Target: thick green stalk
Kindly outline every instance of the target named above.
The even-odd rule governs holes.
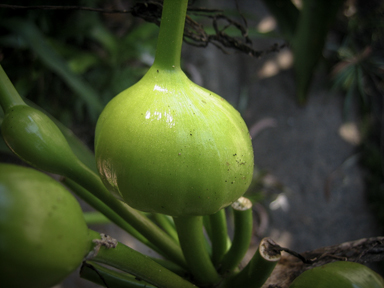
[[[221,260],[224,256],[228,249],[228,239],[227,224],[225,210],[223,209],[214,214],[209,216],[211,231],[210,239],[212,244],[212,261],[215,266],[220,263]]]
[[[233,242],[231,247],[222,260],[219,270],[221,274],[227,274],[233,271],[239,264],[248,250],[251,240],[253,228],[252,202],[243,196],[236,201],[232,205],[234,216],[234,226],[235,228]]]
[[[146,245],[160,254],[163,254],[157,247],[150,242],[144,237],[126,221],[117,214],[114,211],[98,198],[91,193],[75,182],[65,177],[62,182],[67,186],[77,195],[94,208],[100,212],[115,224],[144,244]]]
[[[80,277],[104,287],[123,288],[156,288],[155,286],[151,285],[144,281],[140,280],[136,280],[133,276],[126,273],[106,268],[102,266],[91,261],[85,261],[82,266],[80,272]]]
[[[157,45],[154,66],[161,69],[171,70],[180,69],[180,63],[181,51],[183,36],[188,0],[164,0],[163,9],[158,40]]]
[[[280,252],[275,250],[274,247],[276,244],[271,239],[265,238],[260,242],[258,249],[251,260],[241,272],[225,280],[220,287],[223,288],[231,288],[235,287],[248,288],[258,288],[262,287],[265,282],[269,277],[281,257]]]
[[[163,214],[157,213],[153,213],[152,215],[154,219],[158,224],[171,238],[175,240],[176,244],[177,243],[179,242],[176,229],[175,228],[174,223],[171,223],[172,220],[167,218],[168,216]]]
[[[0,66],[0,105],[3,109],[6,114],[7,110],[14,106],[21,105],[26,105],[25,103],[19,95],[15,88],[3,69],[1,65]]]
[[[79,161],[71,166],[66,168],[66,176],[85,188],[102,201],[127,222],[161,251],[163,255],[165,255],[173,261],[184,267],[186,267],[185,261],[182,255],[182,252],[172,239],[167,234],[141,213],[113,197],[105,187],[97,175]]]
[[[203,232],[203,216],[187,216],[181,217],[174,217],[174,220],[179,237],[180,244],[187,263],[196,283],[203,285],[214,285],[220,282],[221,278],[216,271],[205,245],[205,238]]]
[[[189,274],[188,273],[187,270],[184,269],[178,265],[173,262],[163,259],[151,257],[151,259],[169,270],[178,275],[182,277],[184,277]]]
[[[101,246],[96,255],[88,256],[88,260],[99,263],[102,263],[131,274],[157,287],[170,288],[190,288],[195,287],[194,285],[164,267],[154,261],[148,256],[142,254],[121,243],[117,243],[115,248],[108,248],[102,245]],[[90,230],[90,239],[101,239],[100,234],[94,231]]]

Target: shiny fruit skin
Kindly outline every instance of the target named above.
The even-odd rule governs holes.
[[[76,199],[59,183],[48,176],[33,169],[7,164],[0,164],[0,286],[16,288],[40,288],[51,287],[60,282],[79,266],[90,247],[90,242],[88,238],[88,229],[84,220],[81,209]]]
[[[95,150],[98,169],[104,183],[111,192],[122,197],[128,205],[143,211],[161,213],[174,216],[205,215],[212,214],[230,204],[244,194],[251,181],[253,173],[253,151],[250,136],[246,125],[240,115],[227,101],[215,94],[191,82],[179,68],[174,71],[164,70],[152,66],[145,76],[136,84],[118,95],[106,106],[99,119],[96,127]]]
[[[290,288],[384,288],[384,282],[381,276],[366,266],[355,262],[337,261],[305,271],[294,280],[290,286]]]

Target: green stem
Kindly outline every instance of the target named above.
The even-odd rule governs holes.
[[[189,282],[154,261],[149,257],[140,253],[121,243],[118,243],[116,247],[108,249],[104,246],[101,246],[96,255],[90,259],[87,259],[94,262],[101,263],[131,274],[157,287],[170,288],[191,288],[195,286]],[[97,232],[90,230],[90,239],[101,239],[100,235]]]
[[[171,70],[180,68],[180,63],[181,51],[183,36],[188,0],[164,0],[163,9],[158,40],[157,45],[154,66],[167,70]]]
[[[271,240],[271,239],[265,238],[260,242],[258,249],[251,260],[241,272],[237,274],[232,277],[228,278],[222,283],[221,287],[224,288],[242,287],[243,288],[258,288],[262,287],[265,282],[269,277],[281,257],[280,253],[273,249],[276,244]]]
[[[1,65],[0,66],[0,105],[3,109],[4,110],[4,114],[7,113],[7,110],[14,106],[21,105],[26,105],[25,103],[19,95],[15,88],[3,69]]]
[[[80,277],[104,287],[123,288],[157,288],[141,280],[137,280],[132,276],[126,273],[121,272],[114,270],[112,270],[97,264],[91,261],[85,261],[82,266],[80,272]]]
[[[253,228],[252,203],[246,198],[242,197],[235,201],[232,205],[233,210],[234,214],[234,224],[235,228],[233,242],[230,249],[226,254],[222,260],[219,270],[221,274],[227,274],[233,271],[239,264],[248,250],[251,240]]]
[[[185,258],[187,262],[189,269],[193,275],[196,282],[202,285],[216,285],[221,279],[213,265],[208,252],[205,247],[205,238],[203,232],[203,216],[181,216],[179,217],[174,217],[174,220],[179,237],[180,244]]]
[[[83,214],[83,216],[87,225],[99,225],[108,224],[112,223],[110,219],[105,216],[105,215],[98,211],[84,211]]]
[[[226,218],[225,209],[221,209],[221,210],[214,214],[209,216],[211,231],[210,239],[212,244],[212,261],[215,266],[217,266],[227,251],[228,249],[228,240],[227,223]]]
[[[178,275],[182,277],[184,277],[189,274],[188,273],[187,270],[184,269],[178,265],[173,262],[163,259],[151,257],[151,259],[169,270]]]
[[[73,163],[72,167],[67,167],[66,176],[89,191],[103,202],[117,214],[127,222],[161,251],[170,259],[183,267],[187,267],[180,248],[165,232],[138,211],[113,197],[105,187],[98,176],[92,171],[79,161],[77,163]]]
[[[204,215],[203,218],[203,225],[207,234],[210,240],[212,237],[212,232],[210,220],[210,215]]]
[[[68,187],[77,195],[91,206],[100,212],[110,220],[122,229],[127,232],[141,242],[146,245],[160,254],[162,254],[161,251],[144,237],[135,229],[103,202],[87,190],[82,187],[75,182],[65,177],[62,182]]]
[[[152,215],[154,219],[160,226],[171,238],[175,240],[176,243],[179,243],[177,232],[174,225],[170,222],[171,220],[166,217],[169,217],[163,214],[155,213],[152,214]]]

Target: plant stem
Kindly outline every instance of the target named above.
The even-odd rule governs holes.
[[[227,224],[225,210],[223,209],[214,214],[209,216],[210,224],[211,229],[210,238],[212,245],[212,261],[215,267],[217,266],[227,251],[228,249],[228,239]]]
[[[163,259],[151,257],[151,259],[169,270],[178,275],[182,277],[184,277],[189,274],[188,273],[187,270],[184,269],[178,265],[173,262]]]
[[[163,254],[157,247],[150,242],[142,235],[122,218],[113,210],[98,198],[91,193],[75,182],[67,178],[65,178],[61,181],[67,186],[77,195],[86,202],[94,208],[100,212],[115,224],[144,244],[146,245],[160,254]]]
[[[203,232],[203,216],[181,216],[179,217],[174,217],[174,220],[179,237],[180,244],[185,258],[187,262],[189,269],[193,275],[196,282],[202,285],[216,285],[221,279],[213,265],[205,245],[205,238]]]
[[[114,270],[109,269],[91,261],[84,261],[80,271],[80,277],[104,287],[123,288],[157,288],[141,280],[137,280],[132,276],[126,273]]]
[[[253,228],[252,204],[251,201],[244,197],[240,197],[239,199],[232,204],[234,215],[234,224],[235,228],[233,241],[230,250],[226,254],[222,260],[219,270],[221,274],[227,274],[233,271],[239,264],[248,250],[251,240]]]
[[[160,29],[157,44],[154,66],[168,70],[180,69],[180,63],[181,51],[183,36],[188,0],[164,0],[162,16],[160,25]]]
[[[180,248],[165,232],[138,211],[134,209],[112,196],[102,183],[100,178],[92,171],[79,161],[66,169],[66,176],[89,191],[103,202],[147,239],[162,251],[162,255],[166,255],[170,260],[174,261],[183,267],[187,267]]]
[[[250,288],[260,288],[265,282],[268,278],[272,272],[277,263],[281,257],[280,252],[277,252],[273,249],[275,244],[271,239],[265,238],[260,242],[258,249],[251,260],[241,272],[237,274],[232,277],[228,278],[222,283],[221,288],[231,288],[235,287]]]
[[[189,282],[154,261],[149,257],[140,253],[121,243],[118,243],[116,247],[109,249],[102,245],[95,256],[90,259],[91,261],[105,264],[120,270],[131,274],[157,287],[170,288],[191,288],[195,286]],[[90,239],[101,239],[100,235],[97,232],[90,230]]]
[[[0,105],[3,109],[6,114],[7,110],[14,106],[21,105],[26,105],[25,103],[19,95],[15,88],[3,69],[1,65],[0,66]]]
[[[173,220],[166,218],[169,217],[163,214],[155,213],[152,214],[152,215],[154,219],[172,239],[174,239],[176,243],[179,243],[177,232],[173,223],[169,222]]]

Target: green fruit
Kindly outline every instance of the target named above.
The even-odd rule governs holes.
[[[31,165],[48,172],[58,174],[65,174],[65,167],[70,167],[78,161],[60,130],[50,118],[42,112],[36,109],[26,105],[18,105],[8,109],[1,125],[1,133],[8,147],[21,159]]]
[[[364,265],[355,262],[337,261],[318,267],[306,271],[296,278],[290,286],[290,288],[384,288],[384,281],[380,275]]]
[[[60,282],[79,266],[90,248],[91,243],[88,239],[88,229],[82,215],[82,211],[77,201],[62,185],[46,175],[33,169],[7,164],[0,164],[0,286],[16,288],[39,288],[50,287]]]
[[[246,125],[240,115],[227,101],[215,94],[191,82],[177,65],[173,70],[168,70],[154,64],[144,77],[136,84],[118,95],[106,106],[99,119],[96,127],[95,150],[98,169],[104,183],[111,192],[119,195],[132,207],[142,211],[162,213],[174,216],[199,215],[212,214],[235,201],[244,194],[252,179],[254,161],[251,139]]]

